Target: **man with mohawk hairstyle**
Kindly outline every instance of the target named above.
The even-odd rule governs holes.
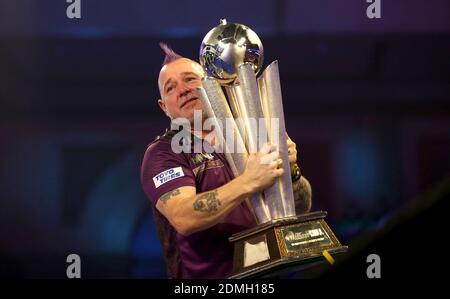
[[[141,183],[146,194],[151,201],[158,233],[164,253],[169,278],[226,278],[231,274],[233,259],[233,246],[227,239],[234,234],[257,225],[255,219],[243,200],[256,192],[260,192],[273,184],[277,178],[285,171],[279,167],[279,155],[271,145],[265,145],[259,153],[249,155],[245,171],[237,177],[234,176],[224,154],[216,152],[208,153],[183,152],[175,153],[171,148],[172,139],[177,132],[173,130],[168,130],[151,143],[146,150],[141,168]],[[203,105],[199,98],[196,88],[200,87],[204,71],[198,63],[176,53],[165,44],[159,43],[165,55],[164,62],[159,74],[158,85],[161,97],[158,101],[159,106],[170,119],[184,118],[193,123],[195,109],[203,112]],[[307,180],[302,177],[296,163],[297,157],[296,145],[288,138],[289,159],[291,164],[294,192],[297,214],[308,212],[311,206],[311,189]],[[197,132],[191,131],[192,146],[199,142],[203,143],[208,131]],[[261,163],[267,160],[271,163]]]

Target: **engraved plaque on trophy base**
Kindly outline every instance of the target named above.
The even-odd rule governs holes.
[[[327,224],[324,219],[327,213],[323,211],[319,211],[269,222],[256,227],[236,234],[229,238],[229,241],[234,243],[234,251],[233,274],[229,278],[243,278],[254,277],[262,273],[269,273],[278,269],[283,268],[316,262],[316,261],[325,259],[322,254],[325,249],[332,255],[347,251],[348,246],[342,246]]]

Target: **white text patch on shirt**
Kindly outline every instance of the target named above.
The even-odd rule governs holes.
[[[153,179],[156,188],[157,188],[165,183],[177,178],[184,176],[184,175],[183,171],[181,167],[175,167],[162,172],[155,176]]]

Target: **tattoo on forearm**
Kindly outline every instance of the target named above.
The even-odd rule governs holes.
[[[199,195],[195,200],[193,204],[194,209],[195,211],[206,212],[210,213],[213,212],[217,211],[218,207],[222,204],[218,198],[217,199],[218,195],[217,189],[213,191],[204,193]]]
[[[172,197],[176,195],[179,195],[180,194],[180,190],[178,189],[179,188],[175,189],[164,194],[159,198],[159,200],[164,201],[166,201]]]
[[[297,214],[301,214],[310,211],[311,207],[311,202],[312,196],[311,187],[309,183],[306,179],[302,177],[301,179],[293,183],[294,194],[296,210]]]

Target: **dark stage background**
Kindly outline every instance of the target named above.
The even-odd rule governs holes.
[[[288,132],[299,148],[300,167],[313,186],[313,210],[327,210],[329,223],[343,243],[352,245],[352,241],[383,228],[388,221],[416,200],[426,201],[422,194],[450,175],[450,1],[381,0],[381,19],[366,18],[366,0],[315,0],[209,1],[81,0],[81,19],[69,19],[66,15],[67,2],[62,0],[0,0],[0,276],[40,278],[47,277],[66,277],[66,256],[74,252],[81,257],[82,277],[165,278],[164,262],[154,227],[149,203],[140,187],[139,168],[147,143],[166,128],[169,122],[157,106],[158,92],[156,81],[163,57],[157,42],[166,41],[180,54],[197,60],[201,38],[223,18],[248,25],[261,37],[265,51],[265,67],[274,59],[279,59]]]

